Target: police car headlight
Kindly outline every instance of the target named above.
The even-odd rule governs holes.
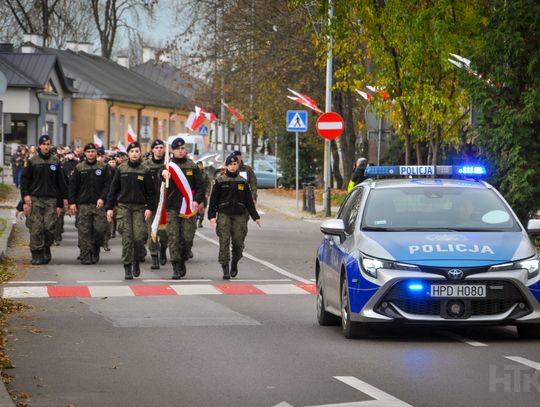
[[[508,263],[494,266],[490,267],[489,271],[504,271],[513,270],[524,269],[528,271],[528,277],[529,279],[537,276],[539,272],[540,268],[540,261],[537,255],[533,257],[525,260],[512,263]]]
[[[379,269],[389,269],[407,271],[420,271],[420,269],[416,266],[397,262],[385,260],[378,259],[365,256],[361,256],[361,262],[362,268],[365,272],[373,277],[377,278],[377,273]]]

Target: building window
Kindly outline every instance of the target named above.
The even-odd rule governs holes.
[[[137,129],[135,125],[135,123],[134,116],[130,116],[129,123],[131,127],[135,132],[136,133],[138,133]]]
[[[117,140],[116,133],[116,115],[115,113],[111,113],[110,124],[110,129],[109,144],[111,145],[116,144],[116,138]]]
[[[126,139],[126,134],[127,134],[126,130],[125,121],[125,117],[124,115],[120,115],[119,131],[120,129],[119,140],[121,141]]]
[[[169,125],[169,135],[173,135],[176,134],[176,124],[175,120],[170,120]]]

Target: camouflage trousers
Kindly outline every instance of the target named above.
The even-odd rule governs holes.
[[[165,229],[158,229],[156,241],[152,240],[151,235],[151,227],[153,219],[148,220],[148,234],[149,238],[148,245],[148,250],[152,256],[159,256],[160,246],[168,247],[168,237],[167,233]]]
[[[41,250],[52,245],[54,240],[57,222],[58,217],[56,213],[56,198],[48,198],[32,196],[32,207],[27,222],[30,233],[30,250]]]
[[[180,217],[177,210],[167,210],[167,224],[166,231],[168,239],[171,262],[177,262],[182,259],[187,260],[190,250],[192,249],[194,236],[196,231],[196,215],[189,218]]]
[[[118,231],[122,237],[122,261],[125,265],[133,263],[141,257],[146,251],[145,246],[147,239],[147,225],[144,219],[145,205],[137,204],[118,204],[117,211],[117,223]]]
[[[231,215],[222,213],[218,213],[217,222],[216,233],[219,238],[219,251],[218,260],[220,264],[226,264],[230,262],[231,242],[232,244],[232,258],[235,260],[239,260],[242,256],[245,238],[248,231],[247,223],[249,218],[244,214],[240,215]]]
[[[105,208],[97,209],[95,204],[81,204],[78,208],[77,228],[81,253],[87,253],[93,250],[95,246],[99,247],[103,246],[104,241],[107,231],[108,223],[106,219],[106,213]]]

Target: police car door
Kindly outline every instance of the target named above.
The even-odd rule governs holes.
[[[340,310],[340,305],[341,297],[340,293],[341,285],[341,275],[342,265],[347,264],[351,253],[355,247],[355,236],[354,232],[359,209],[362,201],[363,191],[363,187],[359,187],[352,191],[338,213],[337,218],[342,219],[345,227],[345,238],[342,242],[338,236],[331,236],[329,244],[328,271],[324,277],[328,304]]]

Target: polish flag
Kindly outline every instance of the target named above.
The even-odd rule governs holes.
[[[191,112],[189,115],[187,120],[185,124],[186,128],[191,130],[194,131],[204,122],[205,118],[203,115],[196,116],[196,112]]]
[[[215,121],[216,119],[216,117],[214,113],[208,112],[204,109],[197,106],[195,106],[195,112],[196,116],[200,116],[201,115],[211,122]]]
[[[94,134],[93,137],[93,141],[94,145],[98,148],[103,147],[103,141],[99,138],[97,134]]]
[[[366,86],[370,91],[374,93],[378,93],[382,98],[385,101],[389,99],[390,97],[386,90],[382,88],[378,88],[371,86],[367,85],[369,86]]]
[[[317,107],[317,105],[314,100],[309,97],[308,96],[295,91],[289,88],[287,89],[295,95],[296,96],[287,96],[287,97],[296,102],[309,108],[313,110],[319,115],[323,112]]]
[[[373,99],[373,95],[360,90],[356,89],[356,92],[366,100],[371,100]]]
[[[171,176],[171,180],[173,181],[183,197],[180,211],[179,216],[188,218],[194,214],[192,210],[193,198],[193,193],[190,185],[182,170],[178,165],[173,162],[169,162],[169,172]]]
[[[127,153],[127,149],[126,148],[120,140],[117,146],[117,147],[120,152]]]
[[[231,104],[223,103],[224,105],[227,109],[237,120],[241,122],[245,121],[245,116],[241,113]]]
[[[128,144],[133,142],[137,141],[138,137],[137,135],[131,126],[131,124],[129,124],[128,127],[127,142]]]
[[[158,205],[153,221],[151,225],[151,237],[154,242],[158,241],[157,240],[157,236],[158,230],[165,230],[167,222],[166,205],[166,183],[162,181],[160,189],[160,197]]]

